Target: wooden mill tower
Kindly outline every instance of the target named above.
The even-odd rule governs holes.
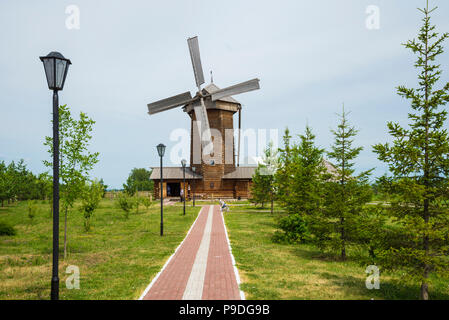
[[[204,177],[199,186],[206,193],[216,190],[220,190],[232,188],[226,181],[222,179],[226,174],[230,174],[236,170],[236,154],[234,138],[234,131],[233,118],[234,114],[241,111],[241,105],[238,101],[231,97],[226,97],[213,101],[209,98],[205,98],[205,103],[210,126],[211,130],[213,146],[213,153],[209,155],[203,155],[200,138],[195,121],[197,120],[194,110],[194,104],[188,104],[182,109],[188,114],[191,119],[191,132],[190,161],[191,167],[195,167],[195,172]],[[215,84],[211,83],[203,89],[203,95],[210,95],[219,89]]]

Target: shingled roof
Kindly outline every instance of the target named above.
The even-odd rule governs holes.
[[[164,167],[163,170],[163,179],[183,179],[183,168],[181,167]],[[200,174],[194,173],[192,172],[190,168],[186,168],[185,178],[188,179],[199,179],[199,180],[203,178]],[[152,167],[152,172],[150,178],[152,180],[160,180],[160,167]]]
[[[232,172],[228,173],[223,176],[223,179],[252,179],[252,177],[254,174],[257,168],[257,167],[253,166],[255,167],[237,167],[235,168],[237,169]]]
[[[331,163],[328,161],[324,159],[323,158],[323,163],[328,173],[334,175],[332,176],[336,176],[338,172],[337,171],[336,167]]]

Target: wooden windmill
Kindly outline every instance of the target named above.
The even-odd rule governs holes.
[[[148,104],[148,113],[151,115],[178,107],[183,107],[183,111],[191,117],[191,166],[196,168],[198,173],[204,177],[204,189],[215,189],[222,184],[220,179],[235,170],[234,148],[233,135],[231,144],[225,141],[225,130],[233,128],[233,115],[238,111],[239,119],[239,130],[241,125],[241,104],[231,97],[235,95],[259,89],[259,79],[254,79],[221,89],[212,83],[204,88],[200,87],[205,83],[197,37],[187,39],[196,84],[198,91],[193,97],[189,91],[164,99]],[[221,141],[217,141],[212,137],[211,128],[219,131],[222,137]],[[224,153],[231,151],[232,161],[224,161]],[[238,135],[238,149],[240,145],[240,129]]]

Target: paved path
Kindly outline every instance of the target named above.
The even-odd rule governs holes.
[[[140,298],[144,300],[235,300],[244,299],[243,292],[239,291],[238,283],[240,282],[237,269],[232,255],[222,214],[218,206],[207,205],[202,208],[197,218],[186,237],[164,266],[159,274],[152,281]]]

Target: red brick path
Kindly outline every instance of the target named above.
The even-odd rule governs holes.
[[[201,296],[203,300],[214,300],[218,299],[227,300],[238,300],[242,298],[239,289],[237,279],[236,270],[233,265],[233,261],[227,239],[226,232],[219,206],[214,206],[212,213],[212,226],[210,234],[204,232],[209,212],[209,206],[204,206],[201,210],[197,219],[189,233],[175,253],[166,264],[162,271],[150,285],[141,298],[145,300],[178,300],[182,299],[185,292],[187,283],[191,275],[193,266],[201,243],[204,237],[210,237],[209,249],[207,255],[207,264],[205,270],[203,287]],[[199,277],[197,273],[195,278]]]

